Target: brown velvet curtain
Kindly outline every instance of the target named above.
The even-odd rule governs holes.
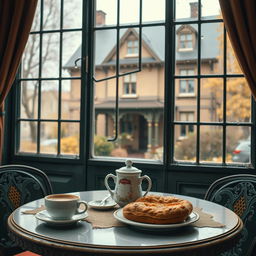
[[[255,100],[256,98],[256,0],[219,0],[224,21],[224,23],[237,58],[241,68],[246,78],[250,88]]]
[[[3,141],[4,125],[4,102],[7,95],[14,81],[19,64],[28,38],[35,12],[37,4],[37,0],[0,0],[0,162],[2,158]]]

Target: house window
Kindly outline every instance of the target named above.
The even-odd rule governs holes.
[[[179,36],[179,50],[192,50],[193,48],[193,37],[192,33],[181,33]]]
[[[192,125],[185,125],[185,124],[180,126],[180,137],[184,138],[187,137],[189,133],[193,133],[194,131],[194,126]],[[194,120],[194,112],[180,112],[180,120],[183,122],[193,122]]]
[[[139,49],[139,45],[138,40],[128,40],[127,43],[127,55],[138,55]]]
[[[136,74],[132,74],[130,75],[124,76],[123,90],[123,94],[126,95],[136,95]]]
[[[179,93],[182,94],[194,94],[195,92],[195,80],[190,78],[185,78],[181,79],[180,78],[179,85]],[[183,76],[195,75],[194,74],[194,70],[190,69],[181,69],[180,71],[180,75]]]
[[[121,15],[120,24],[115,19],[120,8],[116,8],[115,14],[109,13],[102,7],[108,18],[102,21],[113,20],[108,24],[92,26],[94,16],[92,1],[81,1],[84,6],[80,8],[75,4],[79,1],[63,0],[41,0],[23,59],[14,95],[16,104],[11,110],[15,109],[15,134],[11,134],[11,145],[15,145],[12,158],[18,157],[28,161],[32,158],[38,161],[45,158],[55,161],[79,161],[80,166],[93,157],[96,162],[102,160],[95,157],[95,148],[100,149],[97,156],[108,157],[115,162],[121,156],[113,153],[117,148],[115,141],[116,129],[120,127],[120,117],[129,112],[139,117],[134,129],[127,128],[133,139],[133,157],[143,159],[145,163],[154,159],[156,149],[162,148],[166,157],[161,156],[158,160],[165,161],[165,166],[173,166],[182,159],[181,164],[190,164],[193,160],[197,166],[207,161],[215,167],[217,159],[224,167],[228,164],[233,166],[232,153],[240,140],[249,138],[254,131],[254,119],[251,114],[251,95],[244,77],[237,64],[230,60],[234,57],[219,15],[201,17],[197,20],[186,18],[173,17],[174,0],[166,1],[166,10],[161,10],[162,15],[160,20],[150,16],[147,22],[138,23],[139,18],[132,21]],[[138,58],[124,58],[128,55],[138,54],[138,40],[128,40],[126,45],[127,35],[132,28],[141,37],[142,55],[140,71]],[[193,27],[197,34],[196,43],[194,34],[184,31],[174,34],[182,25]],[[132,96],[138,93],[137,83],[140,85],[139,96],[122,100],[120,96]],[[44,142],[50,140],[57,142],[57,146],[45,146]],[[194,48],[194,52],[180,53],[181,49],[186,50]],[[193,146],[193,156],[189,156],[192,150],[188,152],[187,145]],[[179,1],[181,6],[186,7],[188,1]],[[73,14],[67,20],[65,14],[70,14],[71,9]],[[174,157],[176,150],[180,153],[179,157]],[[143,7],[143,15],[148,9]],[[178,42],[178,50],[173,47]],[[83,9],[89,13],[83,14]],[[165,134],[169,136],[167,142]],[[181,96],[188,94],[187,98]],[[179,136],[184,138],[181,142]]]

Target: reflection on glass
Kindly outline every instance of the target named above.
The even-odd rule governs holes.
[[[180,125],[175,125],[175,139],[174,156],[174,160],[177,161],[182,161],[195,162],[196,158],[196,126],[192,125],[189,125],[184,124]],[[180,114],[180,120],[184,122],[189,121],[193,121],[194,117],[193,113],[189,112],[184,112]]]
[[[38,116],[38,106],[37,102],[38,98],[38,81],[22,81],[21,85],[21,91],[20,110],[20,117],[23,118],[27,118],[31,119],[39,117]]]
[[[19,123],[20,127],[20,135],[19,133],[20,139],[19,152],[25,152],[36,153],[37,151],[37,122],[31,121],[22,121]]]
[[[245,78],[241,77],[237,77],[239,78],[231,78],[227,79],[227,98],[226,102],[227,108],[226,115],[227,113],[227,120],[231,122],[250,122],[251,118],[251,92]]]
[[[41,118],[44,119],[57,119],[58,115],[58,100],[59,94],[58,96],[59,81],[42,81],[41,86]]]
[[[230,163],[237,163],[246,164],[251,163],[251,129],[250,127],[238,126],[230,126],[232,127],[227,127],[226,149],[226,161]]]
[[[62,122],[61,127],[61,154],[74,155],[79,155],[79,146],[80,128],[80,124],[77,122]]]
[[[62,81],[62,93],[61,98],[62,102],[61,107],[62,112],[61,113],[61,118],[65,120],[69,119],[70,120],[79,120],[80,118],[80,110],[81,90],[81,80],[75,79],[71,80],[68,80]]]
[[[223,131],[222,127],[216,126],[201,126],[200,133],[200,162],[207,162],[222,163],[223,142]]]
[[[204,78],[206,79],[201,79],[201,85],[200,112],[200,118],[202,122],[221,122],[223,119],[223,79],[221,78]]]
[[[40,153],[53,154],[57,154],[57,146],[58,142],[57,138],[58,126],[57,122],[41,122],[40,125]]]

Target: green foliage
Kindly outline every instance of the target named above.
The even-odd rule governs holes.
[[[95,136],[94,141],[94,152],[96,156],[110,156],[111,153],[114,148],[114,147],[113,143],[107,142],[107,141],[106,137],[102,136]]]

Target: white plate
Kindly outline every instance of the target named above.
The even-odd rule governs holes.
[[[77,214],[72,217],[72,219],[62,220],[60,220],[52,219],[46,210],[42,210],[44,211],[38,212],[35,216],[36,218],[48,224],[56,226],[66,226],[74,224],[83,219],[87,217],[88,215],[88,213],[86,212],[81,214]]]
[[[181,223],[171,224],[152,224],[137,222],[129,220],[123,216],[123,210],[122,208],[117,210],[114,213],[114,217],[118,220],[122,222],[136,227],[150,229],[165,229],[178,228],[183,227],[189,225],[193,223],[199,219],[199,215],[195,212],[192,212],[185,221]]]
[[[106,201],[104,205],[100,205],[101,201],[102,200],[96,200],[88,202],[88,204],[91,208],[100,210],[104,210],[111,209],[115,207],[117,203],[114,200],[110,199]]]

